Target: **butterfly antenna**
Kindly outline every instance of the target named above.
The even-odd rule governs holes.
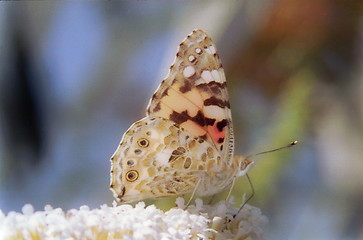
[[[297,142],[296,140],[292,142],[285,146],[270,150],[261,152],[260,153],[252,154],[246,157],[249,158],[255,156],[264,154],[273,152],[284,149],[289,148],[298,144],[298,140]]]
[[[251,194],[245,202],[244,200],[244,202],[239,209],[233,216],[233,220],[236,217],[247,203],[248,202],[252,199],[255,194],[255,191],[251,180],[248,174],[246,172],[246,176],[250,185],[252,192]],[[251,158],[250,157],[264,154],[273,152],[284,149],[289,148],[298,144],[298,141],[295,140],[287,145],[282,147],[270,150],[261,152],[256,154],[254,154],[247,156],[247,158]]]

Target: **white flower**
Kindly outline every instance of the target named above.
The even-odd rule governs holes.
[[[228,205],[223,201],[213,206],[203,204],[201,200],[197,199],[194,205],[189,206],[187,210],[182,210],[185,206],[183,198],[178,198],[176,202],[178,207],[164,213],[153,205],[146,207],[144,202],[137,203],[135,207],[128,205],[117,206],[114,202],[111,207],[104,205],[97,209],[91,209],[87,206],[82,206],[79,210],[71,209],[66,213],[60,208],[53,209],[50,205],[46,205],[43,211],[34,212],[34,209],[29,203],[22,208],[22,213],[10,212],[6,217],[0,210],[0,239],[20,238],[29,239],[164,239],[252,239],[263,239],[263,227],[267,222],[267,218],[261,214],[260,209],[245,204],[243,210],[233,219],[233,215],[239,209],[232,207],[231,201]]]

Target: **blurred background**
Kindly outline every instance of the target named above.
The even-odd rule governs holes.
[[[235,153],[246,155],[282,146],[296,139],[300,143],[294,148],[256,157],[257,162],[249,174],[257,195],[248,203],[260,208],[269,219],[265,235],[267,239],[363,239],[363,26],[363,7],[361,1],[303,0],[226,1],[127,1],[85,2],[64,1],[60,2],[0,2],[0,209],[6,214],[10,211],[20,212],[23,205],[30,202],[39,211],[47,204],[67,210],[85,205],[95,208],[105,203],[110,205],[114,199],[109,188],[110,158],[118,145],[122,135],[133,122],[143,117],[150,97],[167,73],[176,53],[178,44],[196,27],[206,31],[216,43],[226,72],[235,131]],[[246,178],[241,178],[233,192],[236,205],[241,204],[243,194],[250,195],[251,189]],[[164,209],[172,207],[176,201],[170,200],[148,201]],[[218,198],[223,199],[226,193],[221,193]]]

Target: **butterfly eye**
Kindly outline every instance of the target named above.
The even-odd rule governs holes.
[[[126,178],[129,182],[133,182],[137,180],[139,175],[137,171],[133,170],[131,170],[126,173]]]
[[[149,146],[149,141],[148,140],[144,138],[140,138],[137,142],[139,146],[144,148]]]
[[[240,169],[241,171],[245,169],[246,167],[246,163],[243,161],[242,160],[240,167]]]

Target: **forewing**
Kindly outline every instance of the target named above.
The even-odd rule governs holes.
[[[152,96],[147,111],[147,116],[157,116],[171,120],[180,125],[180,127],[191,134],[192,136],[201,138],[208,142],[217,149],[225,160],[230,162],[233,152],[233,133],[230,107],[225,76],[221,61],[217,52],[216,47],[209,36],[203,30],[194,30],[180,45],[176,57],[175,62],[171,65],[169,73]]]

